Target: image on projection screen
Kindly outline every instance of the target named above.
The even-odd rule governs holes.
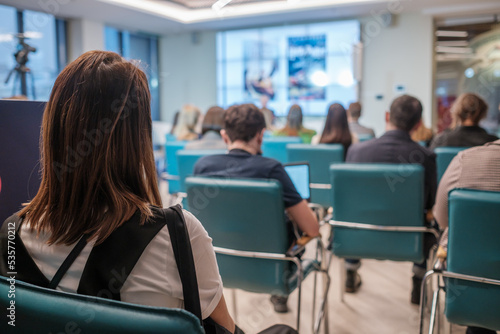
[[[358,98],[358,83],[353,76],[353,54],[360,37],[360,23],[355,20],[342,21],[252,29],[248,29],[219,32],[217,36],[217,103],[224,108],[234,104],[253,103],[260,107],[263,95],[267,97],[267,107],[273,110],[277,116],[285,116],[290,106],[295,103],[300,105],[305,116],[326,116],[328,106],[335,101],[346,106]]]

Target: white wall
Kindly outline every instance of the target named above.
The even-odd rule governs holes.
[[[160,112],[161,121],[172,122],[174,113],[186,103],[191,103],[197,106],[203,113],[211,106],[215,105],[217,101],[216,86],[216,32],[205,32],[196,34],[188,33],[161,37],[159,42],[160,92],[161,99]]]
[[[104,23],[91,21],[83,19],[70,19],[68,23],[68,53],[70,62],[76,59],[84,52],[92,50],[104,50],[105,43],[104,40]]]
[[[400,94],[395,91],[395,85],[405,85],[406,93],[416,97],[423,103],[423,120],[428,127],[432,124],[433,92],[434,81],[433,76],[433,48],[434,34],[432,17],[416,13],[399,15],[391,26],[385,28],[378,24],[378,31],[375,19],[364,18],[362,33],[364,45],[363,75],[361,101],[363,106],[363,114],[359,122],[375,129],[377,136],[381,135],[385,130],[384,113],[389,107],[393,99]],[[376,99],[377,94],[384,97],[380,100]]]

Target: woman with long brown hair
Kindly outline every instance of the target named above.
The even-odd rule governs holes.
[[[43,116],[41,139],[42,180],[38,193],[18,214],[7,220],[17,219],[22,224],[18,235],[26,250],[16,254],[28,256],[16,268],[18,272],[17,278],[38,285],[47,286],[70,253],[81,246],[78,255],[56,287],[60,290],[116,299],[137,304],[179,308],[183,307],[182,287],[167,226],[159,223],[162,219],[161,201],[157,185],[152,144],[152,123],[150,109],[150,95],[146,75],[136,66],[114,52],[92,51],[84,54],[66,67],[57,78]],[[190,239],[198,280],[202,317],[209,317],[232,332],[236,329],[228,313],[222,292],[222,286],[210,237],[196,218],[184,210],[185,220]]]
[[[301,138],[302,142],[307,144],[311,143],[312,137],[317,133],[314,130],[308,129],[303,126],[303,116],[301,107],[297,104],[295,104],[290,107],[287,118],[287,122],[284,128],[278,130],[273,133],[274,136],[297,136]]]
[[[329,106],[328,112],[325,123],[324,129],[319,142],[324,143],[330,144],[337,143],[342,144],[344,148],[344,156],[352,142],[352,136],[349,128],[346,111],[342,105],[338,103],[334,103]]]

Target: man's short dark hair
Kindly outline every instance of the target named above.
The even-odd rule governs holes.
[[[412,96],[406,95],[402,95],[394,100],[391,105],[390,110],[390,122],[399,129],[409,132],[417,125],[421,118],[422,114],[422,106],[419,100]]]
[[[231,141],[241,140],[245,142],[249,142],[253,138],[266,127],[265,118],[261,111],[253,104],[243,104],[241,105],[235,105],[228,108],[225,113],[224,122],[224,128]]]
[[[358,119],[361,115],[361,104],[358,102],[354,102],[349,105],[348,112],[351,118]]]

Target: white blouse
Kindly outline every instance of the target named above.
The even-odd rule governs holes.
[[[121,301],[137,304],[173,308],[184,308],[182,286],[175,259],[167,226],[164,226],[146,248],[128,277],[120,291]],[[210,315],[218,304],[223,293],[223,287],[212,244],[212,240],[200,222],[190,212],[183,210],[191,243],[197,276],[202,314],[204,319]],[[68,255],[75,245],[47,245],[49,235],[42,232],[38,238],[35,231],[31,232],[28,224],[24,223],[21,229],[20,236],[29,253],[41,271],[47,279],[51,280],[64,260]],[[62,279],[57,289],[62,291],[76,293],[82,273],[95,241],[91,241],[85,247]]]

